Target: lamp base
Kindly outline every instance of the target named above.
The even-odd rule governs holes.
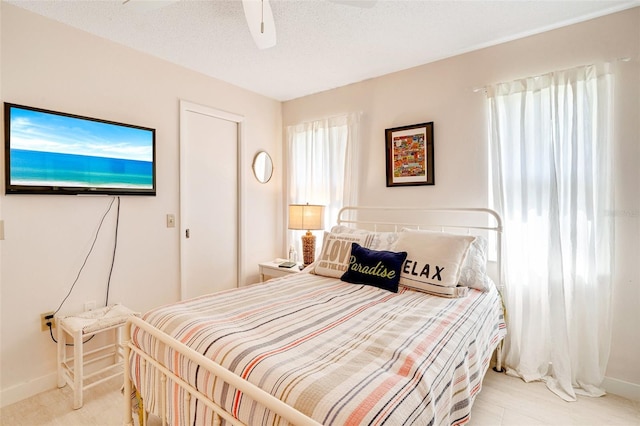
[[[305,267],[309,265],[314,262],[315,258],[315,251],[316,237],[309,231],[307,231],[306,234],[301,237],[302,241],[303,261]]]

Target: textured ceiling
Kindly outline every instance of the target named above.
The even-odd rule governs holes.
[[[50,18],[266,96],[283,101],[334,88],[570,24],[640,5],[640,0],[556,1],[552,0],[454,1],[367,0],[356,6],[337,0],[271,0],[277,35],[277,46],[266,50],[256,49],[245,20],[240,0],[220,1],[154,1],[132,0],[125,4],[120,0],[82,1],[56,0],[41,1],[4,0],[10,3]]]

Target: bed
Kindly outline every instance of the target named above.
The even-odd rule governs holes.
[[[250,425],[305,424],[415,424],[454,425],[468,423],[472,406],[495,350],[498,370],[501,362],[500,345],[506,330],[500,294],[500,217],[488,209],[408,209],[347,207],[340,212],[338,224],[326,233],[316,262],[302,272],[255,285],[212,294],[153,309],[140,318],[131,318],[126,328],[125,424],[133,424],[132,400],[140,405],[139,422],[144,424],[150,414],[171,425],[245,424]],[[439,260],[419,265],[414,258],[425,249]],[[489,278],[486,259],[494,250],[496,257],[494,279]],[[452,259],[459,261],[453,284],[444,285],[455,265]],[[395,287],[386,288],[390,281],[396,281]],[[412,282],[424,278],[433,282]],[[441,258],[446,251],[452,258]]]

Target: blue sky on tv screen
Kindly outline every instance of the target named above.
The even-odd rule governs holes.
[[[11,111],[11,148],[25,150],[124,159],[152,162],[153,158],[153,140],[151,131],[48,113],[13,107]]]

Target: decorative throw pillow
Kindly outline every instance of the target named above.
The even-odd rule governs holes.
[[[363,245],[364,247],[375,250],[380,250],[393,251],[395,244],[399,237],[400,232],[385,232],[369,231],[351,228],[343,225],[335,225],[331,230],[332,233],[369,234],[373,237],[367,245]]]
[[[399,232],[374,232],[372,242],[367,248],[377,250],[394,251],[395,245],[396,244],[400,234]]]
[[[322,249],[316,263],[314,274],[336,278],[340,278],[347,269],[351,253],[352,243],[357,243],[363,245],[369,244],[372,237],[369,233],[329,233],[325,232]]]
[[[331,228],[330,232],[332,233],[347,234],[369,234],[370,232],[362,229],[358,229],[349,227],[344,225],[335,225]]]
[[[470,246],[475,237],[430,231],[404,229],[401,233],[395,247],[398,251],[406,251],[408,254],[401,271],[400,284],[420,290],[447,297],[459,297],[466,294],[468,288],[464,287],[456,288],[460,278],[460,272]]]
[[[487,252],[488,242],[486,238],[482,236],[477,236],[471,245],[464,263],[461,270],[459,285],[468,287],[483,291],[489,291],[491,284],[486,272],[487,258]]]
[[[407,256],[407,252],[396,252],[371,250],[361,246],[357,243],[352,243],[351,256],[347,271],[342,275],[341,280],[352,283],[369,285],[397,293],[401,267]]]

